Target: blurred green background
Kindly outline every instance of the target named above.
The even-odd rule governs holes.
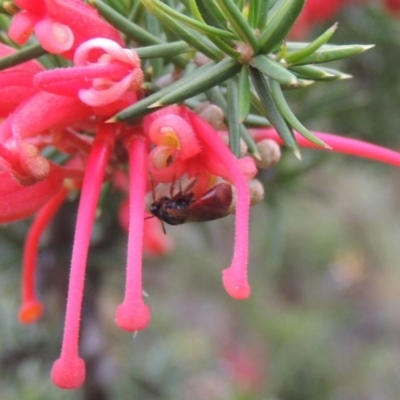
[[[96,224],[90,255],[82,334],[82,356],[87,360],[88,376],[84,387],[76,391],[63,391],[54,387],[49,377],[52,362],[58,357],[63,324],[67,279],[77,202],[65,204],[45,236],[40,256],[39,290],[46,305],[45,317],[35,326],[20,326],[18,320],[21,252],[29,220],[0,228],[0,392],[2,400],[94,399],[190,400],[395,400],[400,398],[400,210],[400,171],[371,162],[303,149],[302,163],[285,153],[279,168],[262,173],[259,177],[266,185],[266,201],[252,209],[250,276],[252,295],[248,301],[239,302],[228,298],[221,284],[221,270],[228,266],[232,252],[233,217],[207,223],[167,227],[167,234],[175,241],[175,251],[161,259],[145,259],[144,277],[147,300],[153,310],[150,328],[133,336],[118,329],[113,321],[115,309],[122,300],[126,251],[126,236],[119,226],[116,217],[118,198],[111,196]],[[360,138],[396,149],[400,148],[399,132],[400,120],[400,19],[385,12],[378,2],[344,7],[334,20],[340,21],[333,43],[376,43],[375,48],[362,55],[334,66],[355,76],[352,80],[321,84],[290,94],[291,103],[301,119],[309,128]],[[330,25],[331,21],[313,28],[313,37]]]

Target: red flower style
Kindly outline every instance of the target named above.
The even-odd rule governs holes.
[[[160,256],[170,252],[175,247],[170,237],[165,234],[161,225],[160,222],[149,213],[147,213],[145,217],[143,232],[143,249],[144,255],[152,257],[153,256]],[[127,198],[120,204],[118,215],[119,222],[122,228],[129,232],[129,198]],[[128,178],[125,173],[118,172],[114,175],[113,180],[114,186],[123,192],[128,195],[129,189],[129,183]]]
[[[2,183],[0,191],[0,196],[3,202],[0,214],[0,222],[5,223],[24,218],[40,209],[57,191],[61,187],[63,180],[68,174],[64,175],[62,169],[42,158],[36,147],[28,143],[17,142],[4,135],[0,142],[0,174]],[[0,128],[1,132],[9,131],[11,124],[11,117],[21,104],[28,100],[39,91],[33,87],[33,75],[43,69],[37,61],[30,61],[0,72],[0,79],[2,83],[0,91],[0,116],[6,118]],[[10,55],[14,50],[0,43],[0,55]],[[37,190],[30,186],[24,186],[37,181],[42,181],[37,185]],[[27,197],[31,201],[26,201]]]
[[[355,139],[347,138],[327,133],[315,132],[312,133],[326,143],[331,148],[322,148],[309,141],[295,131],[295,137],[299,145],[303,147],[339,153],[373,160],[400,168],[400,153],[390,149],[384,148],[380,146]],[[258,143],[264,140],[273,140],[283,146],[283,142],[278,133],[272,128],[260,128],[258,129],[251,129],[250,132],[255,141]]]
[[[117,30],[102,19],[94,8],[80,0],[14,0],[15,4],[21,8],[21,11],[14,15],[10,24],[9,33],[10,38],[20,45],[25,44],[33,31],[44,49],[53,54],[60,54],[67,58],[72,58],[77,47],[82,43],[92,38],[108,38],[122,45],[123,43]]]
[[[22,102],[38,91],[38,90],[33,87],[33,76],[44,69],[36,60],[29,61],[0,72],[0,118],[5,118]],[[14,53],[15,49],[0,43],[0,58]]]

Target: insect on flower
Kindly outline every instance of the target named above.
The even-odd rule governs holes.
[[[230,184],[226,183],[219,183],[213,187],[197,199],[194,199],[194,193],[189,191],[195,183],[195,181],[188,185],[186,189],[168,197],[164,196],[153,202],[150,207],[150,212],[161,221],[171,225],[178,225],[190,222],[199,222],[215,220],[226,216],[231,213],[230,207],[232,202],[232,188]]]

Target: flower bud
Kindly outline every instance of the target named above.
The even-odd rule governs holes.
[[[265,191],[264,192],[264,187],[261,182],[256,179],[252,179],[247,182],[248,184],[250,195],[250,206],[254,206],[261,202],[263,200]],[[236,211],[236,207],[237,195],[236,189],[232,184],[232,200],[231,204],[229,208],[229,213],[233,215]]]
[[[265,191],[264,192],[264,187],[260,181],[256,179],[251,179],[253,180],[248,181],[248,184],[250,192],[250,205],[253,206],[259,203],[263,200]]]
[[[227,128],[224,119],[224,113],[222,109],[216,105],[206,102],[201,105],[195,110],[198,115],[202,118],[206,120],[212,126],[217,130],[226,130]]]
[[[255,159],[255,162],[258,168],[267,169],[265,168],[270,168],[276,165],[280,161],[281,155],[281,151],[280,147],[277,142],[271,139],[263,139],[257,143],[257,148],[261,159]]]

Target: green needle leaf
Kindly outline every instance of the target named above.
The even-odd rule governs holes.
[[[228,20],[232,28],[241,38],[245,42],[250,44],[254,52],[258,52],[258,42],[256,38],[253,30],[236,5],[232,0],[217,0],[219,6],[224,13]]]
[[[340,80],[349,79],[353,78],[353,76],[349,74],[347,74],[335,69],[326,67],[319,66],[317,67],[324,71],[328,76],[324,79],[320,79],[325,81],[336,80]]]
[[[123,2],[116,0],[108,0],[108,4],[114,9],[118,12],[122,14],[126,13],[128,11],[126,8],[126,4],[123,4]]]
[[[0,70],[2,70],[22,63],[41,56],[48,53],[40,45],[36,44],[34,45],[28,46],[16,52],[4,57],[0,58]]]
[[[214,0],[197,0],[197,4],[200,12],[204,19],[207,24],[217,27],[221,29],[227,29],[227,21],[224,15]]]
[[[292,86],[297,86],[297,79],[295,75],[287,69],[279,62],[274,60],[266,55],[258,55],[253,57],[250,64],[264,74],[268,76],[272,79],[276,80],[282,84]]]
[[[201,22],[205,22],[205,21],[196,2],[196,0],[189,0],[189,7],[192,14],[195,19]]]
[[[241,57],[241,53],[235,50],[223,41],[217,37],[215,36],[211,37],[210,38],[210,39],[217,47],[223,51],[226,55],[236,59],[238,59]]]
[[[239,73],[242,66],[234,60],[230,59],[224,59],[201,75],[199,75],[187,83],[184,87],[180,87],[174,90],[172,90],[158,101],[149,107],[155,107],[164,106],[184,101],[184,100],[204,92],[214,86],[222,83]]]
[[[211,35],[233,39],[238,39],[237,35],[232,32],[225,30],[220,29],[210,26],[199,21],[189,17],[179,12],[178,12],[157,0],[152,0],[155,6],[159,7],[159,10],[172,18],[177,20],[192,28],[197,30],[207,35]]]
[[[264,107],[259,97],[255,91],[251,87],[250,93],[251,105],[257,110],[259,114],[264,115],[265,115],[264,108]]]
[[[250,114],[246,117],[245,122],[246,124],[252,126],[262,127],[271,126],[270,122],[264,117],[254,114]]]
[[[242,55],[238,51],[234,50],[232,42],[227,43],[219,38],[218,35],[210,34],[212,35],[208,35],[209,39],[220,49],[227,55],[233,58],[237,59]],[[221,26],[217,20],[211,15],[208,15],[210,11],[208,7],[202,9],[207,13],[206,18],[203,18],[199,8],[195,0],[189,0],[190,9],[194,17],[199,21],[207,23],[205,19],[209,19],[208,26]],[[220,31],[228,32],[233,35],[237,38],[237,36],[230,32],[225,29],[220,29]]]
[[[328,42],[331,38],[337,29],[337,22],[316,39],[301,49],[297,51],[287,54],[285,58],[285,61],[290,64],[295,64],[304,59],[310,56],[322,46]]]
[[[296,86],[290,85],[292,86],[285,85],[281,85],[282,89],[287,90],[294,90],[304,88],[309,86],[315,83],[315,81],[314,80],[306,79],[302,79],[298,78]]]
[[[323,63],[327,62],[341,59],[349,57],[355,55],[359,54],[375,46],[373,45],[323,45],[320,49],[310,56],[304,59],[297,63],[297,65],[309,64],[318,63]]]
[[[249,73],[247,67],[244,66],[240,72],[239,77],[239,89],[238,93],[239,103],[239,119],[241,123],[247,116],[250,110],[250,90]]]
[[[89,0],[89,3],[94,6],[107,21],[119,30],[128,36],[141,44],[146,45],[160,44],[164,42],[163,41],[150,33],[146,30],[132,22],[120,14],[111,7],[101,0]]]
[[[303,66],[295,66],[288,68],[293,72],[294,72],[301,78],[306,79],[321,80],[334,77],[336,76],[329,73],[324,69],[313,65],[305,65]]]
[[[219,38],[218,35],[210,34],[212,35],[208,35],[209,39],[220,49],[227,55],[236,59],[240,59],[241,53],[233,49],[233,43],[227,43]],[[197,8],[196,0],[189,0],[190,10],[197,20],[203,22],[204,20],[200,12],[198,6]],[[233,35],[234,34],[225,30],[220,29],[220,31],[228,32]],[[235,35],[236,39],[238,37]]]
[[[224,96],[221,92],[220,86],[216,86],[209,89],[205,92],[206,97],[209,102],[216,105],[221,108],[224,114],[225,116],[227,112],[227,107],[226,100]]]
[[[351,75],[343,73],[340,71],[334,69],[313,65],[303,65],[301,66],[296,66],[290,67],[291,71],[295,72],[298,77],[308,79],[324,81],[330,81],[335,80],[348,79],[352,77]]]
[[[304,5],[305,0],[281,0],[272,8],[268,16],[269,22],[264,30],[258,38],[259,45],[262,53],[269,53],[285,38],[299,15]]]
[[[178,81],[143,99],[129,107],[123,110],[109,120],[109,122],[121,121],[127,121],[149,113],[158,108],[168,105],[181,102],[187,99],[205,91],[217,85],[234,76],[240,71],[241,65],[231,59],[225,59],[217,64],[211,62],[206,65],[199,68]]]
[[[135,49],[138,55],[142,59],[146,59],[162,57],[166,57],[183,53],[189,52],[191,49],[187,43],[183,41],[174,42],[144,47],[140,47]]]
[[[208,40],[204,37],[194,31],[188,31],[188,29],[183,27],[177,22],[173,19],[169,17],[151,0],[141,0],[142,4],[168,29],[175,33],[178,37],[186,42],[213,60],[217,60],[223,58],[223,53],[217,48]]]
[[[242,124],[239,124],[240,133],[240,137],[242,138],[246,145],[248,149],[248,153],[252,155],[254,157],[259,160],[261,159],[257,146],[257,145],[252,137],[247,130],[244,124],[240,123]],[[267,125],[263,124],[264,128]]]
[[[317,145],[325,148],[330,150],[330,146],[326,145],[323,141],[313,135],[296,117],[288,105],[281,89],[280,84],[276,81],[270,80],[271,93],[272,97],[275,103],[277,108],[283,117],[291,127],[299,132],[300,134],[313,143]]]
[[[150,13],[145,13],[145,17],[146,27],[150,32],[158,37],[161,36],[161,28],[159,23],[157,19]],[[163,74],[164,70],[163,64],[163,60],[159,58],[152,58],[149,60],[149,64],[151,67],[151,72],[153,79],[159,77]]]
[[[229,79],[227,86],[227,116],[226,116],[229,129],[229,145],[233,154],[238,158],[240,154],[240,139],[239,116],[239,90],[237,85],[234,79]]]
[[[250,74],[255,88],[259,96],[264,109],[265,115],[277,131],[288,148],[291,149],[297,158],[301,159],[299,148],[292,131],[279,111],[272,97],[271,91],[262,73],[255,68],[250,67]]]
[[[110,24],[114,26],[122,32],[128,37],[143,45],[149,45],[164,44],[164,42],[141,27],[120,14],[101,0],[90,0],[90,2]],[[184,58],[177,56],[168,57],[173,63],[181,68],[184,68],[187,62]]]
[[[265,23],[267,18],[268,8],[268,0],[253,0],[249,2],[248,21],[251,27],[255,28],[259,28],[263,26],[264,26]]]
[[[209,62],[209,63],[200,67],[194,71],[189,73],[178,80],[143,99],[126,108],[110,119],[109,122],[122,121],[128,121],[133,119],[147,114],[153,110],[148,107],[157,101],[172,90],[176,89],[189,83],[194,79],[199,76],[208,71],[215,66],[215,62]]]
[[[227,109],[227,103],[219,87],[213,87],[206,91],[207,99],[213,104],[214,104],[221,108],[225,115],[226,116],[228,114]],[[248,132],[246,128],[243,123],[239,123],[240,137],[244,140],[248,148],[248,152],[257,158],[260,158],[256,143]],[[253,116],[254,118],[250,117],[250,120],[245,121],[256,126],[269,126],[270,124],[267,119],[257,116]],[[247,79],[249,85],[248,75],[248,71],[242,72],[245,67],[243,67],[240,73],[240,76],[244,75]]]
[[[268,17],[269,10],[271,6],[271,0],[261,0],[260,3],[261,3],[261,7],[259,8],[258,21],[256,27],[259,29],[261,29],[266,25]]]

